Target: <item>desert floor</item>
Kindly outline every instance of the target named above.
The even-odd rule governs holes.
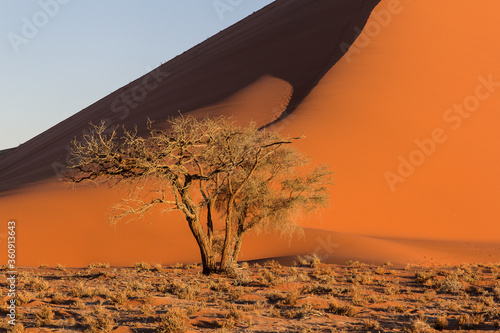
[[[242,263],[232,277],[217,275],[203,276],[199,265],[152,266],[141,262],[132,267],[111,267],[105,264],[92,264],[85,268],[46,267],[18,269],[17,323],[14,332],[111,332],[339,332],[345,331],[366,332],[430,332],[436,330],[500,330],[500,264],[429,267],[415,266],[398,267],[388,262],[381,266],[367,265],[356,261],[340,265],[323,264],[317,257],[298,257],[293,267],[281,266],[278,262]],[[7,284],[2,282],[3,300],[9,299],[5,291]],[[6,305],[2,306],[2,318],[6,316]],[[7,328],[7,319],[2,319],[1,326]]]

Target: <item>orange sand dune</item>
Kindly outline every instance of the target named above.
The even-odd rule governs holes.
[[[307,138],[296,145],[318,163],[328,162],[334,171],[336,185],[332,187],[332,207],[306,221],[305,238],[293,240],[289,248],[287,240],[266,234],[250,236],[242,251],[243,260],[274,257],[285,257],[316,252],[330,262],[343,262],[350,259],[379,263],[389,260],[395,263],[500,262],[500,212],[497,207],[500,178],[498,174],[500,134],[495,130],[500,102],[500,70],[498,64],[500,27],[495,23],[500,4],[494,0],[474,1],[384,0],[375,8],[363,32],[341,60],[337,62],[364,25],[377,0],[319,1],[280,0],[101,100],[0,158],[0,220],[16,219],[18,228],[18,259],[20,265],[57,264],[80,266],[96,261],[109,262],[113,265],[128,265],[140,261],[167,263],[198,260],[199,254],[187,227],[179,215],[166,215],[152,220],[120,224],[115,229],[106,223],[107,208],[121,196],[117,191],[101,187],[69,189],[57,183],[56,171],[63,165],[69,140],[82,132],[90,121],[105,119],[111,124],[143,125],[148,117],[159,121],[180,111],[198,116],[226,114],[242,124],[252,120],[263,126],[284,115],[268,127],[293,136],[305,132]]]
[[[500,212],[498,205],[500,194],[500,133],[497,128],[500,121],[500,42],[500,27],[496,22],[500,4],[493,0],[480,1],[408,1],[383,1],[375,10],[363,33],[343,59],[328,73],[310,95],[282,125],[285,133],[306,132],[307,139],[297,145],[312,155],[316,161],[329,163],[335,171],[336,184],[332,189],[332,208],[322,215],[322,228],[357,234],[411,238],[488,241],[500,242]]]

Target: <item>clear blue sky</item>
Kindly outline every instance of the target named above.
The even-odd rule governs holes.
[[[272,2],[274,0],[0,0],[0,149],[15,147],[72,115],[115,90],[204,40]]]

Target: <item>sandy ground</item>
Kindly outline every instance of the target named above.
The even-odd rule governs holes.
[[[17,321],[17,332],[90,332],[142,333],[163,332],[368,332],[433,332],[437,329],[451,331],[465,330],[484,331],[498,330],[500,326],[500,265],[464,265],[429,268],[416,266],[399,267],[388,263],[372,266],[357,262],[339,265],[325,265],[315,258],[298,258],[295,266],[281,266],[277,261],[268,261],[261,264],[243,264],[235,272],[233,277],[200,275],[201,268],[195,265],[151,266],[146,263],[138,263],[132,267],[109,267],[102,263],[79,269],[59,267],[25,268],[20,270],[18,286],[22,291],[18,294]],[[6,321],[2,318],[1,326],[6,327]]]

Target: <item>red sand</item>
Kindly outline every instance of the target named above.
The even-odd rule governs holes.
[[[322,214],[323,228],[350,233],[411,238],[489,241],[500,242],[500,211],[497,204],[500,192],[499,162],[500,136],[498,129],[500,98],[500,68],[498,64],[500,28],[495,20],[500,4],[494,1],[402,1],[399,14],[393,14],[389,26],[383,27],[372,17],[366,32],[381,30],[370,41],[362,35],[348,54],[326,76],[294,113],[283,132],[290,133],[305,131],[308,139],[297,144],[319,162],[329,162],[335,172],[336,184],[332,189],[332,209]],[[447,110],[465,102],[476,109],[462,117]],[[414,162],[412,169],[404,168],[400,179],[396,179],[401,157]],[[420,153],[415,140],[426,143],[426,154]],[[485,87],[482,81],[491,77],[496,83],[494,87]],[[436,130],[441,131],[438,142],[428,143]],[[375,13],[386,10],[390,0],[375,8]],[[485,95],[484,100],[475,98],[479,86],[479,95]],[[392,173],[389,183],[386,178],[386,172]]]
[[[112,123],[143,124],[147,116],[158,121],[181,110],[202,114],[228,114],[243,124],[252,119],[263,125],[275,119],[287,106],[292,115],[272,125],[271,129],[294,135],[305,132],[307,138],[296,145],[318,163],[328,162],[335,173],[331,208],[308,220],[305,239],[293,241],[290,248],[286,240],[272,241],[269,235],[249,238],[243,250],[243,258],[284,257],[316,251],[331,263],[357,259],[368,262],[427,263],[446,263],[500,261],[500,211],[496,208],[500,182],[498,174],[500,136],[494,127],[500,100],[500,86],[480,87],[482,77],[500,81],[500,68],[498,64],[500,27],[495,23],[500,4],[493,0],[475,1],[383,1],[375,10],[365,30],[346,56],[326,73],[340,51],[339,43],[356,33],[355,26],[363,26],[364,16],[378,1],[353,1],[344,4],[345,18],[334,19],[340,9],[327,0],[306,4],[298,0],[277,2],[161,67],[162,75],[146,76],[148,82],[158,79],[159,86],[148,91],[146,99],[127,109],[120,101],[121,94],[129,94],[145,80],[141,78],[0,158],[0,220],[16,219],[18,228],[18,258],[21,265],[57,264],[80,266],[99,260],[125,266],[140,261],[164,263],[199,260],[196,245],[181,217],[172,214],[159,217],[149,224],[145,221],[119,225],[116,229],[106,223],[107,207],[118,200],[120,194],[105,188],[68,189],[57,183],[52,169],[53,161],[64,162],[66,143],[84,129],[89,121],[107,117]],[[481,100],[467,119],[447,111],[456,104],[473,103],[478,92]],[[401,157],[420,165],[398,171]],[[419,153],[415,139],[426,143],[424,153]],[[430,145],[430,137],[439,142]],[[342,23],[342,35],[337,34]]]

